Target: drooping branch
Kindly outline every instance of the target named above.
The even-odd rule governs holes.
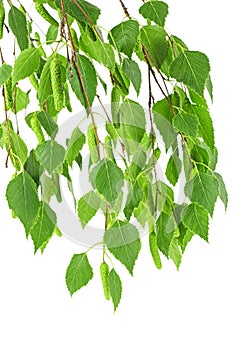
[[[65,8],[64,0],[62,0],[62,15],[65,20],[67,27],[70,40],[72,48],[73,54],[73,61],[75,65],[80,82],[81,86],[87,106],[89,114],[90,114],[95,134],[96,138],[98,154],[99,160],[100,158],[100,148],[99,146],[101,142],[100,141],[98,134],[97,128],[95,122],[94,116],[89,100],[87,93],[82,76],[78,61],[78,59],[74,42],[69,24],[66,13]]]

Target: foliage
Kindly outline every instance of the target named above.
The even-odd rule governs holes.
[[[122,292],[122,284],[113,262],[117,258],[133,276],[134,267],[141,248],[140,232],[147,231],[149,248],[156,267],[162,269],[161,255],[172,260],[179,269],[183,252],[195,234],[208,242],[209,219],[213,214],[216,201],[219,196],[227,209],[228,196],[222,176],[215,171],[217,159],[213,125],[208,105],[213,96],[209,60],[204,53],[190,50],[182,40],[174,35],[169,35],[164,27],[168,13],[168,5],[158,0],[145,1],[138,10],[138,19],[132,18],[124,3],[120,1],[125,17],[120,23],[106,31],[98,24],[100,9],[93,4],[83,0],[34,0],[34,13],[29,14],[22,4],[19,8],[10,1],[0,0],[0,39],[4,38],[9,30],[16,43],[14,65],[4,61],[4,43],[1,49],[0,85],[2,90],[5,118],[0,125],[0,145],[7,153],[6,166],[11,162],[15,172],[7,187],[6,197],[13,216],[18,218],[25,227],[26,235],[33,240],[35,249],[43,252],[54,233],[60,234],[56,214],[51,207],[51,200],[56,196],[58,203],[62,201],[60,186],[61,178],[66,178],[75,203],[75,212],[84,230],[99,211],[105,218],[102,241],[97,243],[103,248],[103,258],[99,265],[105,298],[113,301],[114,311],[119,304]],[[71,296],[93,278],[93,270],[88,259],[90,248],[86,252],[73,255],[66,273],[66,283]],[[65,145],[59,143],[56,137],[59,131],[59,115],[65,111],[65,115],[84,107],[83,117],[89,124],[87,130],[82,130],[78,121]],[[82,157],[86,146],[89,150],[89,191],[79,198],[75,196],[71,170],[77,165],[82,172]],[[29,137],[36,135],[37,145],[31,148],[19,133],[17,118],[21,110],[25,115]],[[101,137],[96,115],[93,110],[93,104],[101,102],[106,131],[105,136]],[[111,116],[104,108],[100,99],[103,93],[107,93],[111,103]],[[168,161],[163,170],[167,180],[160,177],[158,170],[160,154]],[[39,16],[48,32],[39,35],[34,16]],[[147,110],[144,99],[140,103],[142,81],[148,85]],[[177,202],[175,194],[177,189],[183,192],[184,202]],[[100,72],[100,65],[111,78],[107,84]],[[161,99],[155,102],[153,94],[158,88],[161,93]],[[22,90],[25,82],[31,87],[27,92]],[[33,95],[37,98],[38,106],[32,105]],[[142,76],[142,68],[148,70],[148,76]],[[72,103],[74,97],[79,105]],[[186,181],[182,190],[181,181]],[[134,101],[135,91],[138,98]]]

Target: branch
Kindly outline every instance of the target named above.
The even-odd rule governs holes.
[[[72,48],[73,54],[73,60],[77,71],[81,86],[87,105],[88,110],[91,117],[92,122],[97,142],[98,156],[100,160],[100,151],[99,147],[100,141],[98,134],[97,129],[94,118],[94,116],[88,97],[85,87],[80,68],[78,62],[75,45],[74,42],[69,24],[65,10],[65,7],[64,0],[62,0],[62,15],[65,20],[67,27],[70,40]]]
[[[158,184],[157,186],[158,180],[157,172],[156,168],[154,156],[155,154],[155,132],[153,124],[152,107],[152,103],[154,99],[152,94],[151,81],[151,74],[149,66],[148,67],[148,73],[149,91],[149,97],[148,104],[150,120],[151,125],[152,143],[152,164],[154,172],[155,179],[156,185],[156,194],[154,212],[155,217],[157,213],[158,201]]]
[[[130,19],[132,19],[132,18],[129,13],[127,8],[123,2],[124,1],[120,0],[119,1],[126,16],[127,17]]]

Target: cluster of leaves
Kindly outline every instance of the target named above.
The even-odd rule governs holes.
[[[112,263],[111,254],[125,266],[131,275],[141,247],[139,226],[148,231],[151,255],[159,270],[162,266],[160,254],[173,260],[178,269],[187,245],[195,234],[208,241],[209,218],[213,215],[215,203],[219,196],[227,208],[227,192],[221,175],[215,171],[217,160],[213,126],[207,103],[207,91],[212,99],[212,89],[209,60],[205,54],[190,50],[181,39],[173,35],[168,35],[164,27],[168,11],[168,5],[158,0],[144,2],[139,9],[139,20],[132,19],[123,3],[119,2],[127,18],[106,33],[97,24],[101,9],[84,0],[34,0],[36,12],[49,24],[46,36],[41,39],[33,20],[22,5],[18,8],[9,1],[0,0],[0,37],[10,29],[16,40],[19,53],[16,58],[13,67],[5,62],[1,51],[2,65],[0,69],[0,84],[3,90],[5,119],[0,126],[0,146],[5,149],[15,168],[15,173],[7,188],[6,197],[13,216],[19,218],[25,228],[27,237],[31,236],[36,250],[43,251],[54,233],[61,234],[57,224],[56,214],[50,207],[50,200],[54,196],[61,202],[60,178],[65,176],[73,196],[71,169],[76,163],[82,170],[82,149],[87,142],[90,151],[89,172],[92,190],[80,198],[75,199],[75,209],[84,229],[99,210],[105,217],[105,227],[103,231],[103,259],[100,269],[106,299],[112,299],[115,310],[120,302],[122,289],[120,278],[114,267],[110,271],[106,261]],[[64,109],[71,113],[70,93],[74,93],[86,112],[90,125],[86,133],[82,132],[79,127],[75,128],[65,148],[55,140],[59,128],[57,122],[59,112]],[[92,280],[93,274],[87,255],[89,251],[74,255],[67,269],[66,282],[71,295]],[[38,100],[38,107],[25,117],[26,123],[37,137],[38,145],[29,151],[12,119],[17,113],[26,109],[30,102],[30,95],[34,90]],[[102,90],[111,97],[111,116],[106,116],[106,136],[104,140],[100,140],[92,106]],[[148,70],[148,112],[137,102],[128,97],[133,88],[139,96],[142,81],[141,68],[143,64]],[[175,202],[174,189],[183,173],[185,175],[184,202],[179,204]],[[165,172],[167,181],[159,179],[157,165],[160,155],[165,150],[169,158]],[[107,85],[98,73],[99,64],[105,67],[111,79]],[[156,84],[164,98],[154,104],[153,91]],[[32,89],[25,93],[20,86],[23,79],[29,79]],[[52,47],[52,54],[47,55],[48,47]],[[164,146],[157,141],[162,136]]]

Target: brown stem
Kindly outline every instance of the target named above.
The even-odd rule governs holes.
[[[70,27],[68,22],[66,13],[65,8],[64,0],[62,0],[62,15],[65,20],[67,27],[70,40],[72,48],[73,54],[73,61],[75,65],[75,67],[77,71],[81,86],[87,106],[89,114],[90,114],[94,130],[96,138],[98,151],[98,156],[100,160],[100,150],[99,146],[101,142],[100,141],[98,134],[97,129],[94,118],[94,116],[88,97],[84,83],[79,65],[77,55],[75,46]]]
[[[130,19],[132,19],[132,18],[129,13],[127,8],[123,2],[124,1],[120,0],[119,1],[126,16],[127,17]]]
[[[99,95],[97,94],[96,96],[99,101],[100,104],[109,122],[112,123],[108,113]]]

